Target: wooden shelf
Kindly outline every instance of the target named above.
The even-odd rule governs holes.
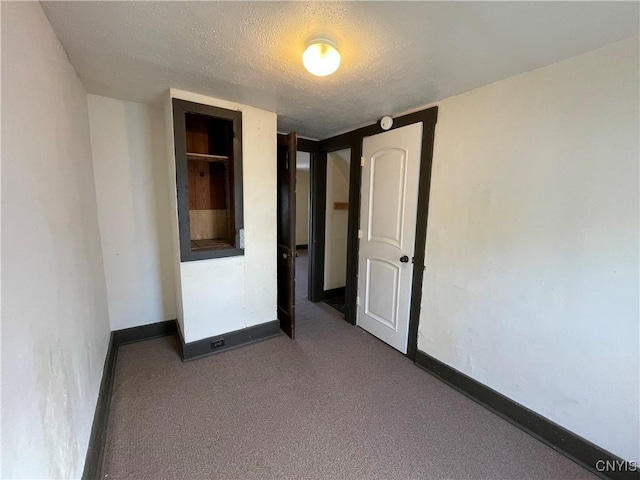
[[[229,160],[229,156],[221,155],[215,155],[196,153],[191,153],[187,152],[187,160],[195,160],[213,162],[226,162]]]

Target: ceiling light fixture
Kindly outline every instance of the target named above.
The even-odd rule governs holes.
[[[303,63],[306,69],[312,74],[318,76],[326,76],[335,72],[338,68],[340,64],[341,58],[334,40],[325,35],[314,35],[307,42],[307,47],[302,57]]]

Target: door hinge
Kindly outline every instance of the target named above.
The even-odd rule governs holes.
[[[362,231],[360,228],[358,231],[358,239],[361,239],[362,237]]]
[[[361,167],[364,167],[365,163],[365,158],[363,155],[361,158]]]
[[[360,297],[358,296],[356,296],[356,305],[360,305]]]

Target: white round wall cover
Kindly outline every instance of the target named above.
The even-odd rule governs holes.
[[[384,116],[380,121],[380,125],[383,130],[389,130],[393,124],[393,118],[389,116]]]

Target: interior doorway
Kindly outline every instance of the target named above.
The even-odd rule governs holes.
[[[345,207],[327,196],[327,172],[330,167],[329,155],[344,150],[349,161],[346,250],[344,290],[345,304],[344,320],[356,326],[357,308],[361,301],[359,289],[359,249],[362,236],[361,223],[361,186],[363,167],[366,163],[363,153],[364,139],[384,132],[380,124],[376,123],[320,141],[296,138],[297,148],[291,153],[292,136],[278,135],[278,263],[278,309],[282,328],[295,327],[295,307],[293,291],[288,288],[296,285],[296,277],[308,279],[308,302],[321,302],[327,299],[326,293],[332,294],[331,273],[327,273],[327,281],[325,285],[325,255],[328,250],[325,243],[332,240],[339,229],[328,235],[325,231],[327,216],[333,216],[334,212]],[[401,336],[406,339],[400,349],[410,358],[414,360],[417,350],[417,335],[422,293],[429,195],[435,128],[437,120],[437,106],[395,118],[391,130],[418,123],[422,123],[422,133],[420,141],[419,170],[411,176],[418,177],[417,196],[414,228],[413,257],[401,255],[398,261],[404,265],[411,262],[412,268],[409,298],[404,298],[403,303],[408,306],[408,332]],[[308,255],[308,276],[295,272],[296,263],[295,210],[290,207],[295,204],[295,165],[291,176],[291,163],[287,159],[287,151],[291,152],[288,158],[297,158],[297,151],[310,152],[310,187]],[[292,228],[290,239],[285,239],[285,230]],[[287,251],[292,251],[292,258],[288,258]],[[383,285],[381,280],[375,286]]]
[[[327,152],[326,175],[325,227],[324,250],[324,267],[323,290],[324,301],[337,310],[344,316],[346,311],[345,290],[347,279],[347,258],[349,207],[351,148]]]
[[[278,263],[277,280],[277,299],[278,317],[281,327],[291,338],[295,338],[296,312],[296,302],[311,301],[312,279],[316,273],[314,256],[317,251],[317,235],[314,230],[312,200],[314,193],[314,165],[318,166],[318,142],[297,137],[295,133],[286,135],[278,134],[277,141],[277,259]]]
[[[296,302],[309,298],[308,297],[309,255],[310,221],[310,175],[311,153],[298,150],[296,160],[296,256],[295,260],[296,268],[295,298]]]
[[[361,232],[359,249],[357,325],[403,353],[407,353],[411,296],[411,288],[413,273],[420,163],[423,125],[419,122],[364,138],[363,147],[360,228]]]
[[[309,299],[314,302],[324,300],[324,255],[326,203],[327,199],[325,195],[328,155],[332,152],[350,149],[349,193],[346,265],[345,310],[344,320],[356,326],[357,320],[357,310],[361,303],[363,294],[358,287],[360,281],[359,274],[360,240],[364,234],[361,228],[361,193],[363,170],[366,163],[363,154],[364,139],[384,132],[388,130],[392,131],[413,124],[422,123],[421,147],[419,158],[419,172],[413,172],[418,178],[416,209],[413,234],[414,240],[412,250],[407,246],[406,250],[413,252],[406,263],[412,265],[409,297],[401,300],[406,308],[408,302],[408,333],[402,335],[407,341],[402,347],[409,358],[414,359],[417,351],[417,336],[422,294],[422,284],[426,246],[426,234],[432,159],[435,129],[437,121],[437,107],[431,107],[424,110],[414,112],[394,118],[392,128],[384,130],[379,123],[373,124],[320,141],[316,145],[316,162],[312,162],[311,177],[313,193],[311,210],[312,236],[314,245],[321,245],[310,258],[310,268],[313,273],[310,278]],[[404,259],[399,260],[404,254],[397,259],[405,267]]]

